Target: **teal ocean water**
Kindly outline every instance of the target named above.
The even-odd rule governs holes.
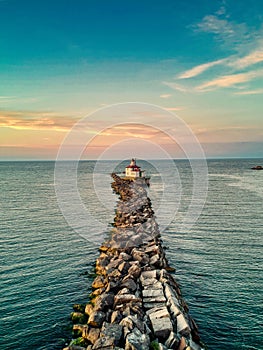
[[[209,348],[215,350],[242,350],[263,349],[263,302],[262,298],[263,282],[262,266],[263,226],[263,171],[251,171],[250,166],[263,164],[263,160],[240,159],[230,160],[208,160],[209,182],[208,195],[201,217],[192,229],[177,230],[190,202],[192,187],[191,167],[187,161],[175,161],[181,181],[182,195],[177,214],[163,234],[163,244],[168,247],[167,254],[169,260],[176,269],[176,275],[192,315],[198,324],[201,336]],[[0,349],[27,349],[52,350],[61,349],[70,336],[70,324],[69,315],[75,302],[87,302],[92,276],[93,264],[98,254],[96,242],[91,242],[78,235],[69,226],[60,211],[55,194],[54,181],[54,162],[0,162],[1,199],[0,204],[0,261],[1,265],[0,322]],[[103,221],[108,232],[114,213],[114,207],[117,199],[111,192],[109,174],[103,174],[109,186],[93,189],[93,171],[95,162],[87,161],[79,164],[78,184],[80,195],[86,207],[97,219]],[[161,179],[154,167],[144,161],[143,166],[152,175],[149,193],[156,211],[164,198],[168,208],[176,199],[171,196],[167,198],[162,197],[163,189]],[[169,165],[162,161],[158,164],[169,174]],[[98,229],[98,243],[105,233]],[[157,216],[157,221],[161,222],[163,218]],[[104,205],[98,198],[103,197]],[[171,170],[170,177],[175,176]]]

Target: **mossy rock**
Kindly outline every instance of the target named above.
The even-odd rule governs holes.
[[[73,310],[76,312],[84,313],[85,309],[85,305],[83,304],[74,304],[73,306]]]
[[[158,341],[154,340],[155,341],[152,341],[150,345],[150,349],[155,350],[159,350],[160,349]]]
[[[77,338],[71,341],[69,346],[75,346],[73,345],[78,346],[87,347],[88,345],[87,339],[86,341],[84,338],[80,337],[78,338]]]
[[[72,337],[74,338],[78,338],[82,336],[82,329],[73,329],[72,333]]]
[[[74,324],[85,324],[87,322],[87,318],[85,314],[78,312],[72,312],[71,315],[71,319]]]

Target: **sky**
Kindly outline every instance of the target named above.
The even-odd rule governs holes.
[[[160,106],[165,112],[152,117],[155,125],[166,118],[166,113],[174,113],[186,123],[201,144],[207,157],[263,157],[263,127],[262,108],[263,86],[263,2],[259,0],[187,0],[140,1],[100,0],[0,0],[0,160],[56,159],[59,147],[76,122],[89,115],[84,132],[94,138],[84,158],[96,159],[111,146],[115,147],[114,155],[118,158],[117,144],[122,140],[121,149],[134,154],[134,147],[140,147],[141,139],[160,146],[173,157],[180,156],[178,148],[147,125],[145,115],[141,113],[140,118],[130,119],[124,115],[123,123],[133,121],[133,125],[113,125],[104,130],[113,113],[100,115],[97,111],[118,103],[135,102]],[[145,156],[154,157],[155,150],[148,148]]]

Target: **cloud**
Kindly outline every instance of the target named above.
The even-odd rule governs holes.
[[[167,107],[163,109],[166,109],[164,110],[171,111],[178,111],[186,109],[183,107]]]
[[[186,79],[194,77],[199,75],[204,72],[210,68],[223,63],[227,60],[225,59],[222,59],[218,60],[210,62],[193,67],[193,68],[182,73],[176,78],[180,79]]]
[[[229,63],[229,66],[240,69],[245,68],[252,65],[259,63],[263,61],[263,49],[261,48],[262,49],[255,50],[247,55],[241,58],[236,59]]]
[[[235,74],[222,76],[211,80],[200,85],[195,88],[198,91],[206,91],[213,90],[217,88],[222,88],[235,86],[235,85],[250,81],[250,80],[254,79],[263,75],[263,70],[259,70],[255,71],[252,71],[244,73]]]
[[[253,90],[240,91],[233,93],[236,95],[250,95],[263,94],[263,89],[257,89]]]
[[[251,30],[247,26],[245,23],[238,23],[234,21],[229,20],[226,13],[221,11],[221,13],[217,13],[214,15],[207,15],[203,17],[202,21],[194,25],[194,30],[197,32],[201,32],[210,33],[214,35],[215,39],[223,45],[231,46],[232,49],[237,49],[239,46],[249,42],[253,38],[253,34]]]
[[[141,125],[132,124],[128,123],[130,124],[118,125],[107,129],[100,133],[98,136],[115,136],[127,138],[127,137],[138,138],[142,138],[149,139],[155,136],[160,133],[160,130],[153,128],[152,127],[140,124]]]
[[[0,127],[5,127],[17,129],[40,130],[40,129],[62,131],[66,131],[70,129],[76,121],[75,117],[62,115],[58,113],[51,112],[17,111],[7,111],[3,110],[5,111],[0,111]]]
[[[160,97],[161,98],[167,99],[171,97],[173,95],[169,94],[161,94]]]
[[[167,86],[175,90],[182,92],[188,92],[189,90],[185,87],[175,82],[169,82],[163,81],[162,83]]]

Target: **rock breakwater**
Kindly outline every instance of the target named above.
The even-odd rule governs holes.
[[[192,350],[201,350],[202,347],[195,322],[189,314],[188,307],[183,298],[178,284],[170,272],[175,270],[168,265],[159,230],[145,186],[140,182],[120,178],[116,174],[112,174],[113,179],[112,188],[120,197],[117,206],[114,227],[109,240],[100,247],[100,254],[96,261],[96,277],[92,284],[93,291],[91,301],[86,305],[74,305],[74,311],[71,315],[73,326],[73,334],[75,338],[65,350],[121,349],[130,350],[163,349]]]

